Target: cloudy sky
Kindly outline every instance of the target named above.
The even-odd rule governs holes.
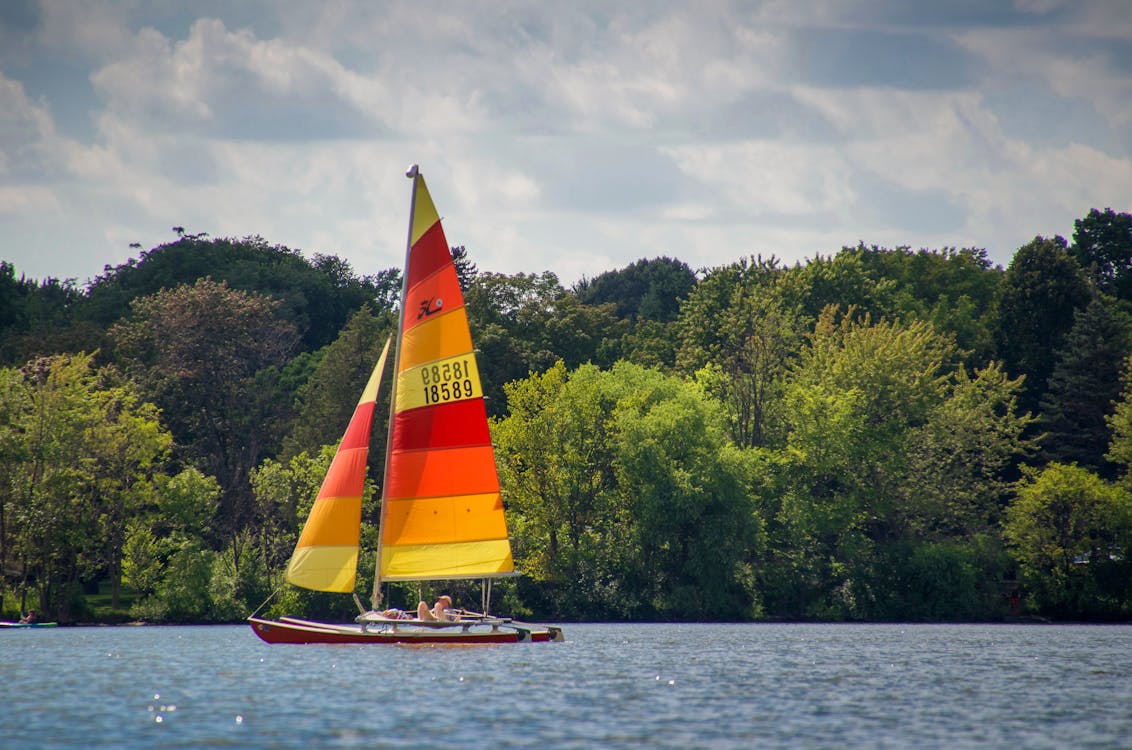
[[[148,248],[174,239],[172,226],[229,238],[259,235],[276,245],[341,256],[360,274],[400,264],[404,252],[410,184],[404,168],[419,161],[453,244],[464,244],[481,270],[507,273],[555,271],[565,284],[646,258],[668,255],[699,269],[758,254],[792,262],[862,242],[889,247],[983,247],[1004,266],[1018,247],[1038,234],[1072,236],[1073,222],[1094,207],[1132,212],[1132,3],[1127,0],[860,0],[483,2],[248,0],[3,0],[0,4],[0,257],[28,276],[86,280]]]

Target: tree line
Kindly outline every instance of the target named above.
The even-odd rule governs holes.
[[[551,272],[509,275],[480,272],[462,247],[453,248],[479,358],[517,565],[525,576],[499,585],[503,608],[518,615],[562,619],[705,620],[992,620],[1027,616],[1104,621],[1132,616],[1132,215],[1094,209],[1076,222],[1072,239],[1034,237],[1002,269],[981,250],[854,247],[791,265],[758,256],[695,271],[673,257],[647,258],[564,287]],[[32,607],[59,621],[238,621],[270,598],[269,611],[349,618],[352,601],[281,585],[281,574],[347,419],[397,313],[399,269],[361,276],[335,256],[303,254],[256,238],[216,239],[183,233],[81,287],[69,280],[19,278],[12,264],[0,263],[0,617]],[[385,431],[376,428],[366,492],[359,591],[371,584]],[[417,589],[395,583],[389,597],[415,602]],[[457,598],[479,595],[453,582]]]

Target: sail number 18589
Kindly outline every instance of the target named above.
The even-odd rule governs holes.
[[[426,366],[420,369],[422,381],[425,403],[434,404],[469,398],[473,397],[474,387],[472,377],[471,364],[465,359]]]

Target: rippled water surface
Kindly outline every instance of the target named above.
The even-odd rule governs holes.
[[[566,625],[566,643],[460,647],[340,646],[268,646],[245,626],[41,629],[0,631],[0,747],[226,747],[309,748],[422,746],[478,747],[737,747],[923,747],[1132,748],[1132,627],[859,625],[593,625]]]

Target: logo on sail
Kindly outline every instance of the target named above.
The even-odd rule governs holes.
[[[435,306],[433,306],[434,299],[430,298],[421,302],[417,318],[419,321],[422,317],[426,317],[440,311],[443,305],[443,300],[439,297],[435,299]]]

